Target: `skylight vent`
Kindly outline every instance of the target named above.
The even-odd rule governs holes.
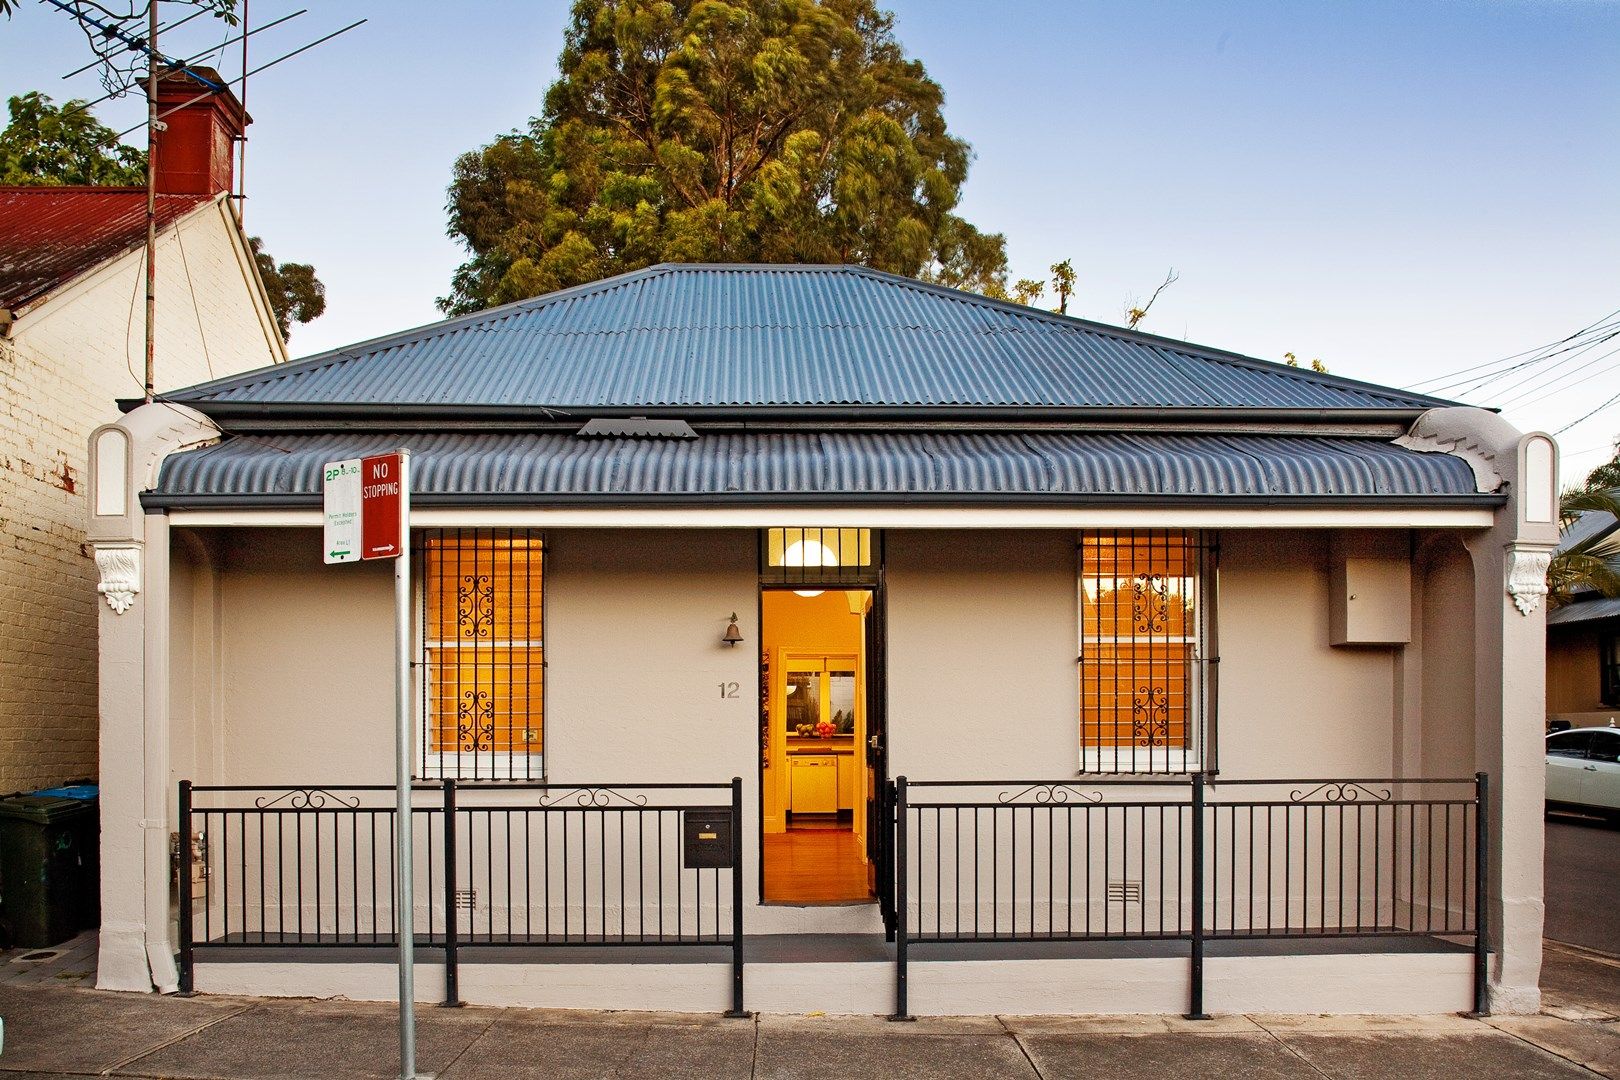
[[[686,421],[677,419],[651,419],[644,417],[624,418],[598,418],[590,420],[576,433],[578,437],[589,438],[680,439],[695,439],[699,436]]]

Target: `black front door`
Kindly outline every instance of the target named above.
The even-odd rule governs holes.
[[[867,855],[873,893],[877,897],[886,930],[892,935],[894,923],[893,810],[888,773],[887,689],[886,680],[886,610],[885,591],[881,575],[865,622],[866,688],[866,834]]]

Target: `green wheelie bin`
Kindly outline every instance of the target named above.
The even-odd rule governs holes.
[[[83,786],[67,789],[53,789],[0,799],[0,914],[14,946],[36,948],[52,946],[99,924],[99,815],[95,787]]]

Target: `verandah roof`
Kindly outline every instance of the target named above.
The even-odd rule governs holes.
[[[1474,502],[1490,506],[1501,498],[1477,493],[1470,466],[1451,455],[1413,452],[1373,438],[1090,432],[889,432],[710,432],[696,439],[584,439],[567,432],[245,434],[169,458],[145,503],[156,506],[317,505],[321,494],[321,466],[325,462],[408,447],[413,451],[413,497],[426,504],[521,502],[537,506],[574,500],[656,502],[679,505],[705,502],[827,503],[841,500],[964,503],[1158,501],[1217,498],[1222,502]]]

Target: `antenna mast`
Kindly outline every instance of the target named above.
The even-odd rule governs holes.
[[[158,0],[148,0],[148,21],[149,25],[147,94],[148,98],[146,204],[145,332],[144,341],[144,400],[149,403],[154,400],[156,251],[155,179],[157,156],[159,54],[158,49]]]
[[[249,7],[248,0],[241,0],[242,10],[241,69],[243,74],[239,99],[245,114],[247,109],[247,82],[249,51]],[[238,164],[236,172],[237,192],[236,205],[239,223],[245,219],[245,165],[247,138],[245,125],[239,141],[238,154]]]

